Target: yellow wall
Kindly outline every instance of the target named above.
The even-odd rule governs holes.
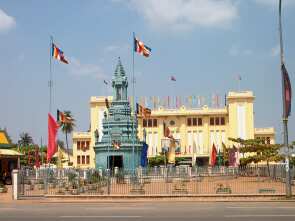
[[[275,143],[275,133],[274,128],[267,129],[265,128],[254,128],[254,114],[253,104],[255,97],[251,91],[243,92],[229,92],[227,98],[227,106],[220,108],[211,108],[204,106],[198,109],[187,109],[183,106],[178,109],[172,110],[168,110],[161,107],[151,113],[151,119],[157,119],[157,127],[146,127],[147,141],[149,148],[148,156],[154,156],[161,152],[161,140],[163,137],[163,123],[165,122],[170,129],[176,139],[180,139],[181,152],[180,156],[193,157],[193,158],[205,156],[209,157],[211,152],[212,144],[214,142],[218,149],[222,150],[222,142],[231,147],[232,143],[227,139],[230,137],[235,138],[252,139],[259,136],[266,135],[270,137],[272,143]],[[105,105],[105,97],[91,97],[90,102],[90,117],[91,125],[90,132],[75,132],[73,135],[73,152],[74,162],[76,162],[77,155],[81,154],[90,154],[90,165],[79,166],[81,167],[95,167],[95,155],[93,147],[95,143],[94,131],[98,128],[101,139],[102,134],[101,127],[101,121],[103,117],[103,112],[107,111]],[[90,148],[86,153],[82,153],[77,150],[77,140],[89,139],[91,143]],[[187,118],[202,118],[202,126],[187,126]],[[139,115],[138,120],[138,137],[143,141],[143,120]],[[225,125],[210,125],[210,118],[225,118]],[[174,121],[176,125],[170,125],[170,121]],[[112,97],[107,97],[111,103]],[[150,138],[154,138],[152,144]],[[189,144],[193,145],[189,149]]]

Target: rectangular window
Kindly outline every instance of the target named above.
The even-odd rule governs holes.
[[[90,156],[88,154],[86,157],[86,164],[90,164]]]
[[[216,117],[215,120],[215,125],[220,125],[220,121],[219,117]]]
[[[214,118],[212,118],[214,117],[210,118],[210,125],[214,125]]]
[[[86,149],[89,150],[90,146],[90,141],[86,141]]]
[[[153,127],[157,127],[157,119],[153,119]]]
[[[225,125],[225,118],[224,117],[221,117],[220,121],[221,120],[220,124],[223,125]]]
[[[197,118],[193,118],[193,126],[197,126]]]
[[[81,149],[81,145],[80,141],[77,141],[77,150],[80,150]]]
[[[147,127],[147,120],[145,119],[143,119],[143,127]]]
[[[198,118],[198,126],[202,126],[202,118]]]
[[[187,118],[187,125],[190,126],[192,125],[191,118]]]
[[[266,143],[269,144],[270,144],[270,137],[267,137],[266,139]]]
[[[79,156],[77,156],[77,164],[80,164],[81,162],[81,157]]]
[[[85,164],[85,156],[83,154],[82,159],[82,164]]]
[[[152,127],[152,119],[148,119],[148,127]]]

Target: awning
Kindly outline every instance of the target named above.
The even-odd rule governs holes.
[[[8,149],[0,149],[0,156],[21,156],[24,155],[14,150]]]

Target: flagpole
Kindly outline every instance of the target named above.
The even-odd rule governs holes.
[[[133,98],[132,102],[133,110],[133,116],[132,133],[133,133],[132,138],[132,153],[133,159],[132,161],[133,163],[132,167],[135,171],[135,125],[134,125],[136,120],[135,109],[135,80],[134,65],[135,61],[134,50],[134,44],[135,34],[133,31],[133,36],[132,43],[133,47],[131,47],[132,49],[132,94]]]
[[[280,0],[279,3],[279,27],[280,47],[280,58],[281,70],[282,90],[282,97],[283,103],[282,101],[283,107],[283,127],[284,141],[284,145],[287,149],[287,153],[285,157],[286,181],[286,197],[290,198],[291,196],[292,198],[291,180],[290,165],[289,160],[290,162],[290,151],[288,143],[288,115],[286,112],[286,106],[285,93],[284,74],[283,66],[284,64],[284,52],[283,45],[282,26],[281,12],[282,10],[282,0]]]
[[[49,95],[50,93],[49,97],[50,95],[49,102],[49,113],[53,112],[52,111],[52,101],[53,97],[52,94],[53,84],[52,69],[52,50],[53,38],[54,37],[50,36],[50,61],[49,60],[50,64],[50,71],[49,75],[50,73],[49,80]]]

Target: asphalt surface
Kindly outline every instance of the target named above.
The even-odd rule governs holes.
[[[51,220],[68,221],[88,220],[90,221],[97,220],[104,221],[102,220],[112,221],[127,220],[136,221],[140,220],[144,221],[151,220],[161,220],[165,221],[182,220],[188,221],[193,220],[210,220],[214,221],[233,220],[242,220],[274,221],[272,220],[289,221],[295,221],[295,202],[282,202],[270,203],[266,202],[260,203],[255,202],[245,203],[234,203],[214,202],[210,203],[202,202],[150,202],[106,203],[22,203],[0,204],[0,221],[36,221],[34,220],[43,221]]]

